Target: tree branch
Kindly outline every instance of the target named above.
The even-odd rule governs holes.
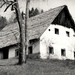
[[[0,7],[1,9],[6,3],[5,1]]]
[[[14,5],[14,7],[17,2],[12,2],[12,3],[8,5],[4,11],[5,13],[9,7]]]

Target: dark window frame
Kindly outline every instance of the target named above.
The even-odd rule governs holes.
[[[70,32],[68,31],[66,31],[66,34],[69,38],[70,36]]]
[[[66,56],[66,50],[65,49],[61,49],[61,56]]]
[[[33,54],[33,46],[29,46],[28,49],[28,54]]]
[[[59,36],[59,29],[57,28],[55,28],[55,34],[58,34]]]
[[[54,50],[53,47],[49,47],[49,54],[54,54]]]
[[[75,50],[74,52],[74,59],[75,57]]]
[[[49,31],[51,30],[49,29],[48,29]]]

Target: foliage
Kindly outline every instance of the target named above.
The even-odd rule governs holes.
[[[43,13],[44,12],[42,8],[41,13]]]
[[[33,6],[31,10],[29,10],[29,17],[32,17],[38,15],[38,14],[43,13],[43,9],[40,11],[42,12],[40,12],[38,8],[35,8],[34,10]]]
[[[24,33],[23,30],[24,27],[23,27],[22,16],[21,17],[20,8],[19,8],[18,0],[13,0],[14,1],[10,0],[9,2],[8,0],[3,0],[3,4],[0,6],[1,9],[6,4],[7,6],[6,9],[4,10],[5,13],[10,6],[13,8],[11,10],[15,10],[16,16],[17,17],[18,25],[19,25],[19,31],[20,31],[20,49],[19,49],[19,63],[21,65],[25,59],[24,59],[25,56],[23,55],[23,51],[25,51],[26,46],[25,48],[24,39],[26,39],[24,36],[25,33],[27,32]],[[26,31],[26,24],[25,24],[25,31]],[[26,4],[28,4],[28,0],[27,0],[27,3]],[[26,18],[25,18],[25,21],[26,21]],[[25,22],[26,23],[26,22]],[[24,56],[24,57],[23,56]]]
[[[34,60],[39,59],[40,59],[40,53],[33,53],[35,54],[31,54],[27,55],[27,59],[36,59]]]

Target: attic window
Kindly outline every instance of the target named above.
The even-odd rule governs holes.
[[[55,28],[55,34],[59,34],[59,29]]]
[[[66,34],[69,38],[70,35],[68,34],[71,34],[67,31],[66,30]]]
[[[49,30],[50,32],[50,29]]]
[[[61,56],[66,56],[66,52],[65,49],[61,49]]]

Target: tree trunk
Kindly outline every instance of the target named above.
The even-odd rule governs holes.
[[[27,33],[27,20],[29,17],[29,4],[30,0],[26,0],[26,8],[25,13],[26,11],[25,20],[25,64],[26,62],[26,53],[28,46]]]
[[[20,11],[19,4],[18,4],[18,0],[14,0],[14,2],[17,2],[15,5],[17,8],[18,9],[15,8],[16,15],[19,26],[20,38],[20,43],[19,56],[19,64],[23,64],[21,63],[25,62],[25,34],[24,30],[25,32],[24,27],[22,20],[22,17]]]

